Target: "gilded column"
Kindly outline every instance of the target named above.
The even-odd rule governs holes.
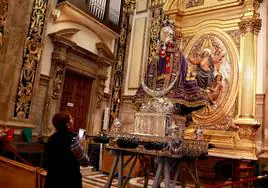
[[[236,118],[235,123],[239,125],[256,125],[260,124],[255,120],[255,106],[256,84],[256,78],[257,56],[257,36],[260,30],[261,26],[261,20],[259,17],[258,9],[259,7],[259,0],[246,0],[245,2],[244,13],[239,24],[241,34],[240,43],[241,44],[240,49],[240,85],[238,107],[238,113]]]

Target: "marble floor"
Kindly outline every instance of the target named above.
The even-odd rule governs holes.
[[[93,172],[89,175],[83,177],[83,184],[84,188],[104,188],[106,183],[108,179],[108,175],[98,171],[94,171],[96,172]],[[136,177],[138,178],[134,178],[130,179],[128,184],[127,184],[126,188],[142,188],[143,186],[144,179],[141,177]],[[116,188],[118,187],[118,183],[117,179],[114,179],[112,183],[112,184],[111,188]],[[149,182],[148,188],[151,188],[153,183],[153,177],[150,177]],[[193,185],[187,185],[187,188],[191,188],[196,187]],[[161,183],[161,188],[164,188],[164,182]],[[181,188],[181,186],[180,185],[176,185],[176,188]]]

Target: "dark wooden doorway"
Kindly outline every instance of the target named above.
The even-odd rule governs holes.
[[[63,90],[61,104],[61,110],[66,111],[66,110],[70,112],[74,120],[73,132],[74,131],[78,131],[80,127],[81,128],[85,129],[87,128],[86,124],[87,124],[88,111],[90,103],[92,85],[93,79],[82,75],[80,75],[71,71],[66,71]]]

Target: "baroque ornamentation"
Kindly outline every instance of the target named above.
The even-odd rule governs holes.
[[[101,108],[101,104],[104,96],[105,82],[107,78],[107,72],[105,68],[104,67],[100,69],[101,72],[99,77],[100,81],[99,79],[99,85],[97,91],[97,97],[96,106],[97,108]]]
[[[257,131],[259,127],[260,126],[250,126],[246,127],[239,127],[238,132],[240,138],[244,138],[251,139],[253,140]]]
[[[151,6],[155,7],[156,6],[161,6],[166,3],[167,0],[151,0]]]
[[[240,34],[241,34],[239,30],[236,30],[232,31],[228,31],[227,33],[233,40],[239,52],[240,46]]]
[[[2,47],[4,34],[4,30],[7,16],[8,8],[8,0],[2,0],[0,3],[0,48]]]
[[[112,97],[111,104],[110,123],[111,123],[118,117],[119,111],[121,94],[122,84],[124,69],[124,62],[126,49],[127,41],[127,37],[129,29],[129,13],[130,11],[135,9],[136,5],[136,1],[134,0],[125,0],[123,6],[125,10],[125,11],[122,12],[122,18],[120,26],[120,38],[119,38],[117,54],[116,59],[114,76],[113,80]]]
[[[24,48],[22,68],[21,70],[19,82],[16,99],[14,113],[14,117],[21,119],[29,119],[29,114],[31,103],[34,85],[35,76],[40,58],[42,47],[41,49],[42,40],[42,36],[44,25],[46,12],[47,4],[45,0],[35,0],[33,8],[32,16],[31,17],[30,26]]]
[[[55,79],[54,77],[53,84],[53,89],[52,98],[54,99],[58,99],[60,95],[61,88],[63,83],[63,79],[64,67],[63,65],[58,65],[56,68]]]
[[[191,39],[195,36],[190,36],[186,37],[183,37],[181,38],[182,42],[182,49],[183,51],[188,44],[190,40],[191,42]]]
[[[190,8],[202,5],[204,5],[204,0],[188,0],[185,5],[185,8]]]
[[[136,0],[124,0],[124,2],[123,6],[127,12],[131,12],[135,10],[136,6]]]
[[[238,128],[234,125],[233,120],[235,116],[235,105],[234,105],[228,114],[222,119],[221,120],[220,122],[212,124],[213,125],[208,126],[204,126],[203,128],[209,130],[227,130],[234,129]]]
[[[241,33],[244,34],[248,32],[251,32],[255,34],[258,34],[261,28],[262,23],[260,22],[262,21],[259,17],[259,13],[256,13],[252,16],[254,17],[246,18],[242,18],[241,22],[239,24],[239,28]]]

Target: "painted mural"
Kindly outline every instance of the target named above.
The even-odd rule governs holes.
[[[212,34],[205,34],[199,38],[191,48],[187,58],[188,64],[186,80],[196,80],[199,87],[203,90],[207,97],[209,102],[205,109],[202,109],[203,113],[210,114],[216,111],[221,105],[225,99],[230,88],[231,80],[231,59],[229,55],[226,47],[222,41],[216,36]]]

